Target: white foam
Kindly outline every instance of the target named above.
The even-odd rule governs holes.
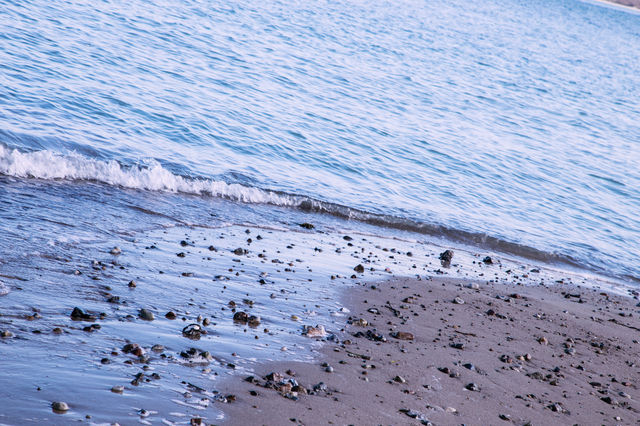
[[[301,201],[296,197],[242,185],[207,179],[192,179],[173,174],[154,160],[143,166],[124,167],[114,160],[108,161],[95,160],[76,153],[62,154],[47,150],[26,153],[0,145],[0,174],[17,177],[53,180],[89,180],[132,189],[211,195],[249,203],[266,203],[285,206],[299,205]]]

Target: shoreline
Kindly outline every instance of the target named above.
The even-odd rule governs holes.
[[[335,334],[335,340],[326,340],[313,362],[270,362],[256,365],[253,374],[232,376],[221,383],[219,388],[236,396],[236,402],[225,407],[225,424],[520,424],[636,424],[640,414],[640,366],[636,364],[640,353],[637,300],[573,285],[528,286],[443,278],[421,279],[393,278],[387,281],[364,284],[343,291],[344,304],[351,312],[344,318],[343,329],[328,330]],[[291,382],[301,386],[292,390]]]

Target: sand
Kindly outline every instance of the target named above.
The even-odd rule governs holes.
[[[326,340],[313,363],[283,362],[261,364],[256,367],[254,384],[239,376],[230,378],[218,388],[236,395],[236,402],[225,406],[226,424],[307,424],[397,425],[402,424],[533,424],[640,424],[640,374],[640,323],[636,299],[559,283],[549,286],[528,286],[475,282],[455,279],[411,279],[395,278],[388,281],[364,284],[344,291],[344,303],[352,312],[344,318],[344,329],[328,330],[336,336],[336,341]],[[281,373],[284,380],[292,378],[309,392],[322,381],[328,390],[319,390],[312,395],[284,393],[292,389],[264,379],[271,372]],[[411,333],[413,340],[401,340],[391,336],[397,331]],[[355,336],[368,331],[386,341],[377,341]]]

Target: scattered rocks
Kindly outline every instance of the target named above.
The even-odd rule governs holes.
[[[144,350],[136,343],[128,343],[122,348],[122,352],[126,354],[131,354],[137,356],[141,356],[144,354]]]
[[[239,311],[234,314],[233,318],[234,322],[247,324],[252,327],[256,327],[261,324],[261,319],[259,316],[249,315],[245,312]]]
[[[191,363],[202,364],[207,364],[213,360],[213,356],[207,351],[202,351],[196,348],[192,348],[181,352],[180,355],[183,358],[187,360]]]

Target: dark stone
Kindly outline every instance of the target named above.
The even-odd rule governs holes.
[[[487,256],[481,261],[484,263],[488,265],[491,264],[493,264],[493,261],[491,257]]]
[[[359,264],[358,265],[354,267],[354,271],[358,273],[364,273],[364,269],[363,265]]]
[[[446,250],[439,255],[439,259],[443,262],[450,263],[453,257],[454,253],[452,250]]]
[[[76,307],[72,310],[71,317],[72,320],[81,321],[92,321],[96,319],[96,317],[87,313],[83,312],[80,308]]]
[[[304,222],[306,223],[299,224],[300,227],[311,230],[312,229],[313,229],[316,227],[312,224],[308,223]]]

